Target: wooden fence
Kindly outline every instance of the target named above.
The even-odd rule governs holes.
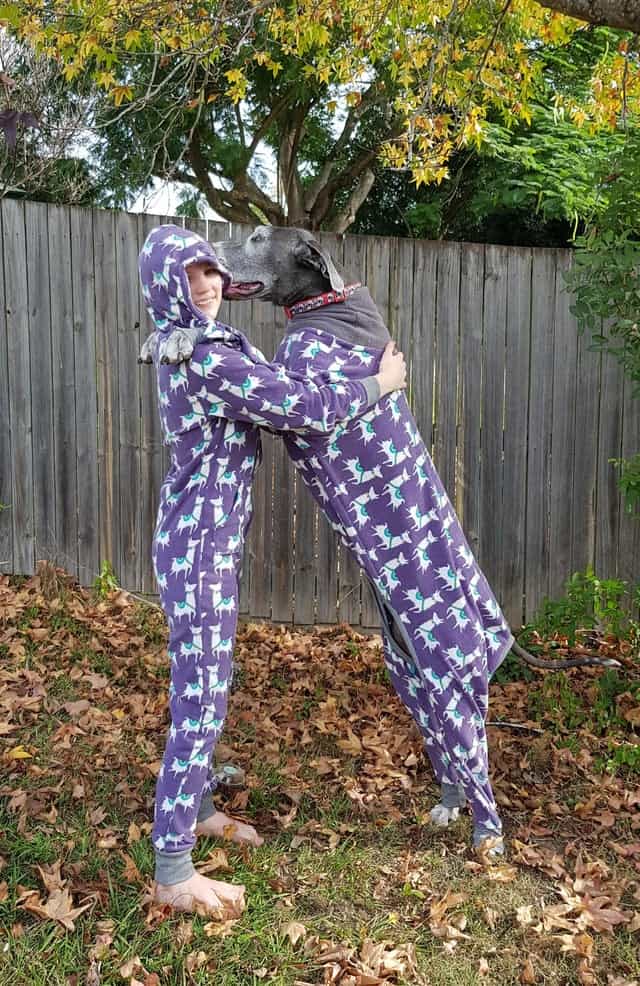
[[[570,573],[592,563],[601,577],[640,578],[640,524],[624,513],[610,459],[640,450],[640,415],[616,361],[590,352],[571,315],[561,273],[571,261],[569,251],[350,236],[343,240],[322,236],[349,276],[366,283],[410,364],[409,398],[422,433],[453,501],[471,545],[514,626],[531,616],[544,596],[558,594]],[[153,369],[137,364],[138,350],[150,327],[137,284],[137,254],[148,231],[166,218],[4,200],[1,204],[3,263],[0,279],[0,572],[31,573],[38,558],[52,559],[89,585],[108,559],[124,587],[147,594],[156,591],[149,556],[158,492],[167,463],[156,412]],[[266,435],[264,464],[254,486],[254,521],[246,549],[240,611],[252,617],[299,623],[346,621],[371,628],[379,622],[367,586],[295,475],[281,443]],[[242,302],[220,314],[244,330],[269,357],[274,353],[284,322],[283,313],[266,304]],[[186,222],[214,240],[226,236],[226,225]]]

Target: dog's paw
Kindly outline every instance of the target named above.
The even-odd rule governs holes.
[[[430,812],[430,816],[432,823],[439,827],[446,827],[451,823],[457,821],[460,811],[459,807],[448,808],[442,804],[437,804]]]
[[[141,363],[149,364],[153,363],[154,354],[157,343],[155,331],[147,337],[142,346],[138,358],[138,362]]]
[[[201,330],[197,328],[185,328],[176,328],[166,338],[162,338],[158,346],[158,358],[161,363],[177,364],[191,358],[194,349],[201,336]]]

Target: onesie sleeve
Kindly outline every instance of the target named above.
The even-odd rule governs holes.
[[[202,360],[190,359],[188,372],[202,378],[202,387],[194,391],[208,414],[251,423],[279,431],[297,431],[310,434],[327,434],[333,431],[338,423],[348,421],[361,415],[380,398],[379,383],[373,375],[360,380],[342,380],[332,383],[325,377],[319,377],[317,381],[288,370],[279,364],[256,362],[243,353],[223,344],[210,344]]]

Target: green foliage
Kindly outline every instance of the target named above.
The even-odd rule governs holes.
[[[625,508],[629,513],[633,513],[636,508],[640,508],[640,453],[637,453],[629,459],[610,459],[609,462],[613,463],[619,470],[618,485],[624,496],[625,504]]]
[[[595,130],[579,126],[554,104],[558,97],[585,99],[599,59],[615,39],[610,29],[576,33],[567,45],[542,45],[537,54],[545,84],[536,103],[532,104],[531,124],[506,122],[496,113],[489,114],[481,147],[461,150],[449,159],[449,180],[416,188],[408,174],[379,170],[374,188],[359,212],[352,232],[536,246],[568,246],[578,233],[582,234],[601,198],[600,177],[609,173],[612,158],[622,151],[628,136],[621,131]]]
[[[580,697],[573,689],[564,671],[548,676],[543,679],[538,689],[533,689],[529,694],[529,712],[534,719],[552,726],[558,726],[563,729],[574,730],[584,725],[588,715]]]
[[[617,743],[611,740],[608,745],[611,755],[598,761],[598,765],[601,769],[605,769],[611,773],[625,773],[640,774],[640,745],[629,743]]]
[[[575,572],[566,583],[566,595],[557,601],[545,598],[535,618],[523,628],[521,640],[524,646],[537,636],[547,640],[555,636],[566,637],[570,646],[574,645],[580,632],[595,630],[620,637],[628,636],[633,632],[634,622],[628,607],[622,604],[627,590],[627,582],[619,579],[598,579],[590,565],[585,572]]]
[[[636,119],[622,135],[622,142],[600,170],[596,185],[598,197],[585,232],[576,238],[575,264],[566,274],[566,281],[576,297],[571,310],[578,320],[580,333],[588,332],[591,337],[591,349],[611,355],[618,360],[631,384],[634,398],[640,394],[640,132]],[[620,471],[619,486],[624,495],[626,510],[632,512],[640,503],[640,454],[628,460],[613,460]]]
[[[94,592],[101,598],[105,598],[113,591],[119,588],[117,578],[110,562],[106,561],[102,562],[100,574],[95,579],[93,585]]]
[[[592,691],[586,696],[573,686],[571,678],[563,672],[544,677],[537,689],[532,689],[529,695],[529,709],[532,717],[561,730],[575,730],[585,726],[593,735],[605,736],[613,731],[625,733],[629,730],[629,724],[620,713],[617,703],[618,697],[623,694],[631,695],[632,699],[640,702],[640,683],[631,681],[613,669],[607,669],[595,680]]]

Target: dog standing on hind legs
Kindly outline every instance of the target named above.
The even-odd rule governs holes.
[[[502,827],[489,780],[486,726],[489,680],[515,642],[495,598],[470,549],[451,504],[402,393],[386,396],[357,421],[338,426],[330,436],[284,435],[287,450],[314,498],[368,577],[381,618],[385,662],[394,687],[417,724],[441,791],[441,801],[430,812],[435,825],[448,825],[469,800],[473,811],[473,845],[493,857],[503,853]],[[365,286],[346,285],[327,251],[306,231],[293,228],[259,227],[242,242],[226,241],[214,245],[234,277],[226,298],[265,300],[284,308],[288,318],[285,335],[273,361],[311,378],[327,372],[336,380],[359,379],[374,371],[391,336]],[[163,355],[170,363],[189,356],[167,338]],[[575,663],[596,663],[584,658]]]

